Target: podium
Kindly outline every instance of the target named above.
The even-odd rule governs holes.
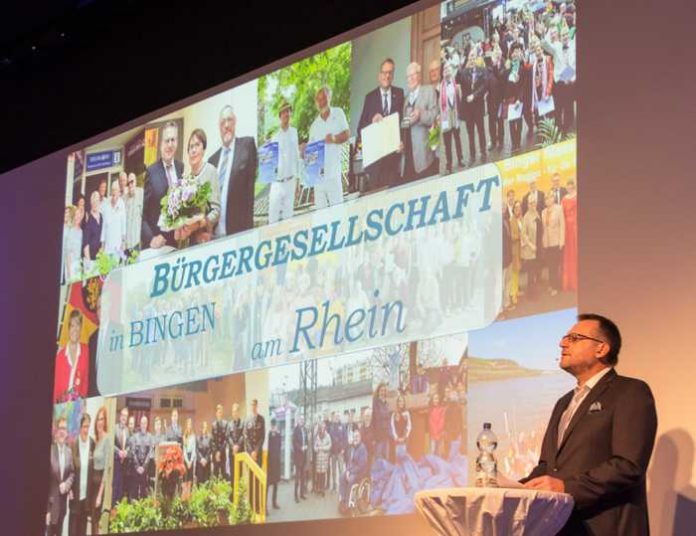
[[[569,494],[527,489],[499,488],[478,488],[470,487],[420,491],[414,496],[417,509],[437,534],[444,536],[465,535],[488,536],[552,536],[558,533],[570,516],[574,505],[573,498]]]

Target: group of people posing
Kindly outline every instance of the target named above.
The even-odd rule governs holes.
[[[137,179],[134,173],[120,172],[117,180],[113,180],[107,193],[108,180],[103,179],[99,182],[98,187],[89,194],[88,199],[80,195],[74,205],[68,205],[65,210],[63,245],[63,283],[69,283],[99,274],[96,262],[98,253],[103,252],[112,258],[112,262],[120,263],[140,248],[140,238],[141,216],[143,204],[143,189],[137,186]]]
[[[562,187],[560,175],[556,173],[552,178],[552,188],[546,192],[539,191],[535,180],[529,182],[529,190],[521,196],[512,188],[507,190],[503,213],[504,305],[507,311],[515,308],[522,293],[520,286],[520,273],[526,273],[526,287],[524,293],[528,299],[536,300],[545,289],[553,297],[561,291],[575,291],[577,287],[577,205],[576,186],[574,180],[568,180]],[[544,286],[542,275],[544,268],[547,272]]]

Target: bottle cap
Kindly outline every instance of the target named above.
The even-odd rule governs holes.
[[[491,428],[491,423],[489,422],[485,422],[483,425],[484,430],[490,430]]]

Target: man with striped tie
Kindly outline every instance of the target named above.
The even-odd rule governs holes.
[[[254,188],[257,166],[257,150],[255,141],[253,137],[236,137],[236,125],[237,119],[232,105],[227,105],[222,108],[219,117],[219,127],[222,146],[210,157],[209,163],[216,167],[219,179],[221,208],[219,221],[214,230],[215,237],[222,237],[253,228]]]

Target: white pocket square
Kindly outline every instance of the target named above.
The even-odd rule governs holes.
[[[588,413],[593,413],[598,412],[602,410],[602,406],[600,402],[596,401],[597,402],[592,403],[588,411]]]

